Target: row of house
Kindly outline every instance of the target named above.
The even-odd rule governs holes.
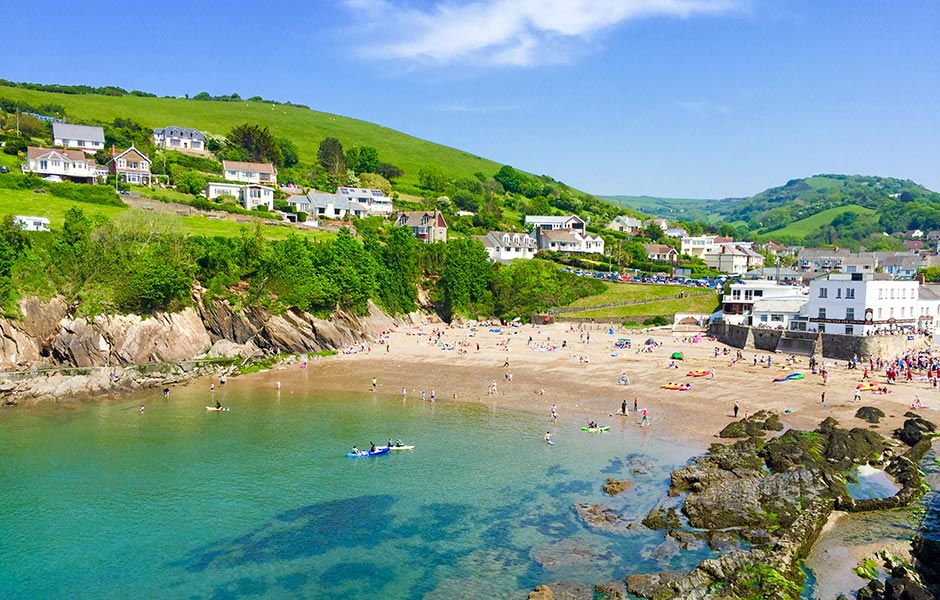
[[[868,335],[887,330],[891,331],[908,329],[933,330],[940,317],[940,285],[924,285],[916,280],[898,280],[885,273],[852,273],[832,272],[819,275],[809,281],[808,285],[785,285],[769,280],[751,280],[732,284],[722,300],[721,319],[733,324],[799,331],[811,331],[853,335]]]

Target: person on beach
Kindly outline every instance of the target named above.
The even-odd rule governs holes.
[[[375,377],[373,377],[371,381],[371,388],[372,392],[375,392],[376,391],[377,383],[377,378]]]
[[[635,397],[633,402],[633,406],[634,412],[635,414],[638,410],[638,399],[639,398]]]
[[[360,455],[362,454],[362,451],[359,450],[357,446],[358,445],[354,445],[351,450],[353,454]]]
[[[164,397],[166,398],[170,395],[169,394],[170,391],[168,387],[166,388],[164,388],[162,392]]]
[[[215,390],[215,385],[213,382],[210,386],[210,392],[214,392]]]
[[[552,435],[550,431],[547,431],[544,437],[545,442],[547,443],[551,442]]]
[[[825,404],[825,391],[824,391],[822,392],[821,393],[821,404]]]
[[[558,417],[556,405],[552,404],[551,410],[551,414],[553,422],[557,424],[557,417]]]
[[[282,382],[278,381],[276,383],[276,388],[279,392],[281,388],[281,383]]]
[[[857,387],[855,390],[853,401],[857,402],[861,400],[861,396],[860,391]]]
[[[737,418],[739,413],[740,406],[738,401],[735,401],[733,408],[734,419],[735,418]]]
[[[226,375],[223,373],[220,377],[220,382],[219,380],[220,386],[220,387],[224,387],[224,386],[226,382]]]
[[[627,404],[626,400],[623,400],[621,406],[621,414],[625,415],[629,414],[627,412]]]
[[[436,393],[434,388],[431,388],[430,393],[430,401],[433,402],[434,402],[436,397]]]
[[[641,426],[647,426],[651,423],[650,422],[648,414],[648,410],[644,408],[642,411]]]
[[[377,449],[375,443],[370,442],[370,451],[368,452],[372,453],[376,452]]]
[[[403,399],[405,399],[407,395],[407,391],[406,387],[403,387],[402,390],[401,394]]]
[[[215,403],[215,407],[217,410],[221,410],[222,406],[219,400],[217,399]]]
[[[145,406],[143,405],[141,405],[139,409],[140,414],[141,413],[144,413],[145,409]]]

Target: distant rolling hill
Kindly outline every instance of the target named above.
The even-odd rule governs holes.
[[[643,213],[673,221],[692,221],[713,222],[720,219],[719,209],[723,204],[725,210],[738,199],[718,200],[714,199],[670,198],[645,196],[617,195],[603,197],[612,202]]]

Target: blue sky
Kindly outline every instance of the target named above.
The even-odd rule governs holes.
[[[745,196],[799,177],[820,173],[870,174],[908,178],[940,191],[940,2],[925,0],[898,2],[789,0],[327,0],[307,2],[230,0],[226,3],[169,0],[141,5],[141,11],[116,10],[112,2],[92,0],[57,4],[53,13],[43,3],[25,2],[5,12],[4,42],[0,47],[0,77],[17,81],[120,86],[165,95],[238,93],[306,104],[316,109],[371,121],[539,174],[546,174],[591,193],[700,197]]]

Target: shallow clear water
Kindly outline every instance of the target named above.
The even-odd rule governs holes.
[[[855,480],[845,483],[850,496],[856,500],[867,499],[888,498],[893,496],[901,489],[889,475],[882,470],[871,467],[867,465],[863,465],[856,468],[853,474]]]
[[[342,597],[427,598],[519,598],[538,583],[557,581],[600,582],[628,573],[691,568],[704,555],[690,552],[678,556],[661,546],[662,535],[641,528],[624,535],[597,534],[583,526],[571,508],[575,502],[600,502],[639,519],[665,495],[669,472],[695,454],[693,449],[657,441],[625,417],[610,418],[611,432],[595,435],[580,431],[581,422],[559,422],[553,447],[542,442],[549,418],[477,405],[428,403],[366,393],[339,395],[318,393],[311,373],[304,372],[275,392],[273,379],[288,377],[283,373],[230,379],[225,389],[209,394],[206,381],[174,389],[169,400],[152,391],[130,400],[87,404],[74,410],[18,409],[0,413],[0,557],[0,597],[141,598],[174,597],[227,598]],[[346,458],[351,445],[382,444],[390,437],[401,438],[417,449],[374,458]],[[614,499],[599,490],[608,476],[633,479],[634,487]],[[205,411],[215,396],[232,409],[224,414]]]

